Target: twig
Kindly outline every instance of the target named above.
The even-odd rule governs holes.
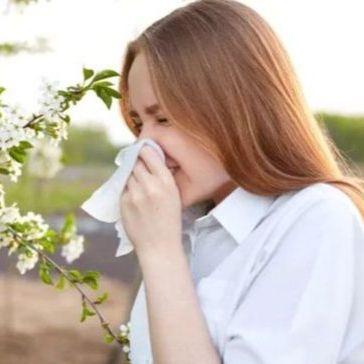
[[[42,258],[46,260],[54,266],[59,273],[63,275],[72,286],[81,294],[81,298],[87,301],[94,310],[100,321],[101,325],[117,342],[122,343],[109,327],[109,322],[108,324],[101,313],[93,302],[94,301],[90,300],[86,294],[80,287],[77,283],[72,281],[68,276],[66,272],[55,262],[45,254],[41,251],[33,246],[21,240],[20,241],[16,239],[19,236],[16,231],[9,227],[7,227],[11,230],[17,242],[37,252]]]

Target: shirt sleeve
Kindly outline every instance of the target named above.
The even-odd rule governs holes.
[[[227,337],[223,352],[223,364],[335,364],[355,364],[364,363],[364,309],[359,308],[364,306],[364,232],[363,221],[358,210],[354,204],[345,199],[331,199],[327,198],[311,205],[294,218],[287,216],[284,223],[289,224],[278,249],[256,279],[245,298],[239,305],[227,327],[226,333]],[[354,360],[350,361],[350,353],[357,353]]]

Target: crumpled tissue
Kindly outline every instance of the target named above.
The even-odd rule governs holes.
[[[118,167],[111,177],[92,194],[90,198],[85,201],[81,206],[83,210],[96,219],[109,223],[115,222],[115,228],[117,231],[117,235],[120,240],[115,256],[118,257],[130,253],[134,248],[125,231],[122,222],[120,211],[120,197],[123,191],[129,176],[133,170],[139,154],[144,145],[146,144],[154,148],[158,153],[165,164],[165,156],[163,151],[159,145],[153,140],[149,138],[143,138],[121,149],[117,155],[114,162]]]

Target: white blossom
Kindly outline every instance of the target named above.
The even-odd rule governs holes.
[[[0,151],[0,162],[1,168],[6,169],[9,173],[8,175],[13,182],[17,182],[18,181],[18,177],[21,175],[22,171],[22,164],[18,162],[11,158],[7,151],[1,150]]]
[[[0,164],[4,164],[9,161],[11,160],[11,158],[7,152],[2,150],[0,150]]]
[[[125,325],[126,324],[121,324],[119,327],[120,333],[121,331],[120,335],[123,337],[128,337],[130,330],[130,321]]]
[[[1,210],[4,206],[5,208],[5,192],[2,184],[0,184],[0,208]]]
[[[124,324],[121,324],[119,328],[122,333],[123,331],[123,333],[128,331],[128,326]]]
[[[29,157],[27,168],[31,175],[42,178],[50,178],[54,177],[57,173],[63,166],[61,162],[62,154],[62,150],[60,147],[52,145],[46,140],[37,140],[34,144],[34,148],[30,150]]]
[[[47,147],[44,142],[42,145],[43,149],[48,148],[43,153],[44,157],[42,161],[38,161],[38,165],[34,166],[31,170],[34,174],[39,173],[39,177],[51,178],[62,168],[61,159],[61,152],[59,149],[59,143],[64,139],[68,139],[68,123],[61,119],[59,114],[62,112],[62,105],[66,99],[58,92],[58,83],[52,83],[43,79],[43,83],[41,87],[40,109],[39,114],[44,116],[38,125],[43,130],[34,130],[31,126],[25,127],[29,122],[20,111],[20,107],[16,106],[0,105],[0,164],[2,169],[9,171],[8,176],[12,182],[17,182],[22,172],[22,164],[13,159],[8,153],[8,150],[13,147],[19,146],[21,141],[31,141],[34,147],[35,142],[46,138],[45,128],[50,127],[54,135],[47,140]]]
[[[12,159],[10,162],[8,169],[9,173],[10,180],[14,182],[17,182],[20,175],[21,175],[22,171],[21,166],[22,168],[22,164]]]
[[[21,217],[21,220],[22,222],[27,221],[33,221],[39,224],[40,225],[44,223],[44,221],[43,217],[39,214],[35,214],[34,212],[30,211],[27,214],[27,215]]]
[[[15,251],[17,251],[20,245],[19,242],[12,237],[12,239],[9,245],[8,246],[8,256],[12,255]]]
[[[51,81],[44,77],[41,77],[41,81],[40,85],[38,89],[41,94],[48,94],[55,95],[57,92],[60,85],[60,82],[58,81]]]
[[[14,252],[19,248],[19,244],[14,238],[11,232],[8,236],[9,228],[6,224],[18,223],[23,224],[28,223],[27,229],[23,232],[17,232],[24,239],[28,241],[36,240],[42,238],[49,229],[49,225],[45,224],[43,219],[41,215],[30,212],[23,216],[21,216],[18,208],[15,203],[13,205],[8,207],[4,207],[0,209],[0,247],[8,247],[8,255],[10,255]],[[39,249],[44,249],[41,245],[35,243],[33,246]]]
[[[57,119],[52,119],[52,121],[57,123],[57,125],[53,127],[53,130],[55,134],[55,136],[49,141],[50,145],[58,147],[62,139],[68,139],[68,124],[63,120],[59,118]]]
[[[42,132],[38,132],[38,136],[35,130],[31,128],[26,128],[24,129],[25,135],[27,140],[31,140],[36,137],[40,138],[39,137],[39,133],[43,133]],[[43,135],[44,137],[44,132]]]
[[[26,239],[29,240],[36,240],[42,238],[49,229],[49,225],[44,223],[43,217],[39,214],[36,214],[32,212],[28,212],[26,216],[21,216],[18,220],[19,223],[28,223],[30,226],[23,234]]]
[[[12,206],[6,207],[2,207],[0,210],[0,248],[6,247],[8,250],[8,256],[15,252],[19,247],[19,242],[16,241],[13,236],[8,230],[7,224],[9,224],[17,222],[20,216],[19,210],[14,203]]]
[[[79,258],[80,256],[84,251],[84,237],[81,235],[77,235],[73,238],[72,238],[68,244],[63,246],[62,249],[61,255],[65,258],[68,263],[70,263]]]
[[[15,239],[11,236],[4,234],[0,234],[0,249],[9,247],[14,240]]]
[[[0,209],[0,232],[1,232],[7,229],[5,224],[13,223],[17,222],[20,218],[20,213],[18,208],[14,203],[12,206],[4,207]]]
[[[125,353],[128,353],[130,351],[130,347],[128,345],[124,345],[123,348],[122,348]]]
[[[23,127],[24,120],[18,115],[12,112],[8,112],[10,107],[5,106],[1,109],[3,113],[0,119],[0,149],[5,150],[9,149],[14,146],[19,146],[20,141],[27,140],[29,135],[25,131]]]
[[[41,88],[40,86],[41,95],[39,99],[40,108],[39,110],[39,114],[43,114],[45,117],[50,118],[54,117],[62,111],[62,103],[66,100],[63,96],[58,94],[58,89],[59,83],[53,82],[52,83],[44,79],[43,78]]]
[[[6,120],[11,123],[17,125],[23,125],[24,121],[25,121],[24,114],[24,109],[22,109],[20,105],[2,105],[1,112],[1,116],[0,118]]]
[[[28,128],[24,128],[24,126],[27,122],[23,116],[19,113],[19,107],[14,107],[5,105],[1,105],[0,116],[0,163],[1,167],[9,172],[8,176],[12,182],[17,182],[22,172],[22,163],[20,163],[15,160],[9,155],[8,150],[19,145],[21,141],[29,141],[34,137],[35,131]]]
[[[19,270],[21,274],[23,274],[28,270],[30,270],[34,268],[38,261],[39,257],[38,253],[34,251],[32,251],[30,256],[28,256],[24,253],[19,254],[18,257],[18,261],[16,265],[17,269]]]
[[[58,122],[58,127],[56,131],[59,139],[68,139],[68,125],[64,120],[60,120],[59,124]]]

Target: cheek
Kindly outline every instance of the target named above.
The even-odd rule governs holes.
[[[207,167],[202,167],[202,165],[198,165],[194,166],[190,166],[187,170],[188,167],[177,170],[173,176],[177,185],[179,186],[181,191],[188,192],[192,192],[200,194],[209,193],[213,191],[220,185],[221,181],[221,177],[217,171],[212,170]]]
[[[182,187],[187,185],[191,186],[192,185],[196,185],[196,186],[203,183],[204,179],[204,175],[205,174],[201,173],[201,168],[197,168],[190,164],[186,166],[184,165],[179,167],[173,175],[174,178],[177,184],[178,184]]]

